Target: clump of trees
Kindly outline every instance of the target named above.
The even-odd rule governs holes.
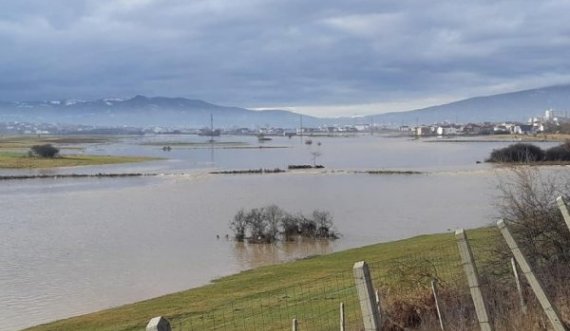
[[[564,144],[547,149],[546,151],[535,145],[526,143],[517,143],[504,148],[493,150],[487,162],[518,163],[527,163],[545,161],[570,161],[570,141],[566,141]]]
[[[45,144],[41,145],[35,145],[31,147],[29,152],[27,153],[31,157],[52,158],[53,158],[59,155],[59,149],[55,147],[50,144]]]
[[[254,243],[272,243],[279,240],[288,241],[293,241],[300,238],[323,239],[335,240],[339,238],[339,234],[333,230],[333,218],[329,212],[316,210],[309,216],[301,214],[292,214],[287,212],[275,205],[271,205],[263,207],[251,209],[247,211],[243,209],[238,211],[230,222],[230,227],[234,234],[234,239],[238,241],[246,241]]]
[[[545,160],[548,161],[570,161],[570,140],[568,141],[567,141],[563,144],[548,149],[545,153]]]

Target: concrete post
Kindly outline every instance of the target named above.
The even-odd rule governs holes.
[[[292,322],[292,331],[298,331],[298,323],[297,319],[293,319]]]
[[[158,317],[152,318],[149,322],[146,327],[146,331],[171,331],[171,326],[169,322],[166,318],[160,316]]]
[[[381,318],[376,301],[372,281],[367,263],[363,261],[361,261],[354,264],[353,269],[357,291],[361,308],[364,327],[364,331],[380,331],[381,322]]]
[[[556,199],[559,208],[563,216],[565,222],[568,228],[570,229],[570,213],[569,213],[567,205],[562,197],[561,196]]]
[[[551,300],[544,291],[541,283],[532,270],[528,262],[522,253],[516,242],[512,236],[504,220],[498,220],[497,225],[507,244],[515,258],[523,274],[526,278],[537,298],[555,331],[567,331],[560,318],[560,314],[556,308],[551,304]]]
[[[344,303],[340,303],[340,331],[345,331],[345,318]]]
[[[478,273],[468,241],[467,237],[463,229],[461,229],[456,231],[455,235],[457,242],[463,266],[468,282],[472,299],[474,304],[480,327],[482,331],[493,331],[493,327],[490,321],[487,307],[482,295],[480,287]]]

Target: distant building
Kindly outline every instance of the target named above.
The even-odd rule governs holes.
[[[433,133],[432,129],[428,126],[418,126],[420,127],[416,127],[414,131],[415,135],[419,136],[423,136],[432,135]]]
[[[554,121],[555,117],[554,110],[552,109],[548,109],[547,111],[546,109],[544,116],[544,120],[545,122],[549,122]]]
[[[355,126],[354,124],[354,129],[359,132],[369,131],[370,127],[370,125],[368,124],[356,124]]]
[[[493,131],[494,134],[509,134],[510,132],[509,128],[503,124],[502,125],[498,125],[494,126]]]
[[[467,124],[462,128],[463,134],[470,135],[476,135],[481,134],[482,128],[482,126],[477,124],[476,124],[471,123]]]
[[[533,125],[526,124],[519,124],[514,127],[512,131],[513,134],[530,134],[534,132],[534,128]]]
[[[453,135],[457,135],[458,133],[458,128],[450,125],[448,126],[438,126],[436,131],[437,135],[442,136]]]

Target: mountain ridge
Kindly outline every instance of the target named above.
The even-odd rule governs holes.
[[[136,126],[143,127],[160,126],[183,127],[201,127],[210,125],[210,115],[214,116],[216,127],[245,127],[266,126],[294,128],[300,126],[300,119],[302,115],[304,126],[335,125],[355,124],[355,119],[351,117],[323,118],[306,115],[286,110],[275,109],[255,110],[233,106],[224,106],[197,99],[157,96],[151,97],[137,95],[130,98],[103,98],[89,101],[73,99],[38,101],[0,101],[0,122],[15,121],[73,124],[86,124],[98,126]],[[359,118],[358,122],[393,126],[442,122],[472,122],[525,121],[530,117],[538,116],[551,107],[561,115],[570,109],[570,84],[565,84],[484,96],[477,96],[445,104],[406,111],[363,116]]]

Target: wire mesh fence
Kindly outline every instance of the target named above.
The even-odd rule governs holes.
[[[181,319],[176,319],[171,323],[174,330],[285,330],[291,328],[292,320],[297,319],[300,330],[334,330],[339,328],[341,319],[340,304],[343,303],[345,308],[344,315],[347,330],[359,330],[361,320],[354,281],[351,269],[346,271],[303,282],[299,282],[291,286],[269,291],[257,293],[253,298],[236,302],[229,301],[224,305],[212,312],[197,313],[192,316]]]
[[[418,252],[396,251],[387,258],[367,261],[372,285],[379,300],[372,302],[381,314],[381,330],[480,330],[479,321],[455,238],[451,236],[433,243],[429,249]],[[361,308],[363,299],[359,297],[354,271],[348,268],[342,271],[309,280],[289,281],[281,287],[267,290],[256,288],[254,284],[244,292],[250,293],[246,299],[234,300],[230,291],[227,296],[227,301],[210,311],[199,311],[181,316],[169,316],[173,330],[179,331],[202,330],[291,330],[294,318],[299,330],[364,330],[364,320],[370,317]],[[468,239],[476,265],[479,270],[480,290],[484,299],[490,322],[494,330],[549,330],[549,322],[524,277],[520,275],[520,271],[509,254],[499,254],[501,237],[497,235],[496,242],[487,238]],[[535,264],[537,276],[543,281],[546,290],[562,313],[563,318],[570,319],[570,290],[567,285],[570,280],[570,269],[566,264],[552,263],[548,264]]]
[[[229,292],[227,302],[212,311],[196,313],[182,318],[170,317],[173,330],[280,330],[291,329],[293,319],[297,320],[299,330],[339,330],[342,322],[345,330],[363,330],[363,319],[353,271],[348,267],[346,270],[307,281],[300,281],[288,286],[267,291],[257,291],[253,286],[250,291],[256,294],[245,300],[233,301]],[[461,295],[457,295],[451,289],[462,288],[463,275],[454,240],[450,237],[447,241],[434,244],[432,249],[422,254],[409,254],[404,251],[395,253],[396,257],[369,261],[373,283],[378,292],[381,305],[387,319],[393,321],[398,325],[418,325],[439,323],[432,289],[432,282],[447,306],[442,306],[443,311],[454,304],[453,300],[470,303],[463,297],[469,293],[465,285]],[[455,298],[446,294],[454,293]],[[341,313],[341,302],[344,308]]]

